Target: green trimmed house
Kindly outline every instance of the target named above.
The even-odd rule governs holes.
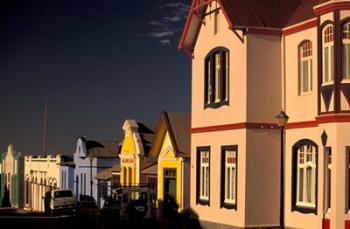
[[[0,160],[1,158],[1,167],[0,165],[1,173],[0,182],[1,186],[0,191],[0,203],[2,207],[16,207],[23,208],[23,183],[24,163],[22,154],[13,150],[12,143],[8,147],[8,151],[1,155]]]

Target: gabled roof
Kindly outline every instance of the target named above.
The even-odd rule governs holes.
[[[190,157],[190,135],[189,131],[191,123],[191,117],[189,113],[167,112],[163,111],[159,122],[154,142],[152,146],[151,153],[152,156],[157,157],[159,153],[162,141],[163,142],[166,131],[168,131],[176,156]]]
[[[153,163],[149,165],[141,170],[141,173],[147,175],[157,175],[158,168],[158,164],[157,163]]]
[[[216,0],[218,3],[231,29],[238,27],[240,28],[245,27],[261,27],[279,29],[283,28],[287,23],[292,15],[300,4],[302,0]],[[212,0],[208,1],[200,0],[193,0],[179,45],[179,49],[193,49],[197,36],[198,35],[207,6]]]
[[[156,124],[147,124],[139,122],[137,123],[138,127],[138,132],[140,136],[144,150],[145,155],[148,155],[150,151],[154,138],[156,128]]]
[[[292,25],[300,23],[304,21],[309,20],[316,17],[315,13],[314,12],[313,7],[319,4],[329,1],[330,0],[303,0],[299,6],[291,17],[286,25],[287,27]]]
[[[80,138],[85,142],[86,146],[87,153],[90,157],[107,158],[117,158],[121,147],[119,142],[117,141],[101,141],[91,140],[87,140],[84,138]]]
[[[120,165],[118,164],[116,165],[115,165],[111,168],[106,169],[98,173],[97,174],[95,178],[98,180],[111,180],[112,176],[112,173],[119,173],[120,171]]]

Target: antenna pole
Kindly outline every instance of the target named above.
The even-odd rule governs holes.
[[[46,156],[46,143],[47,127],[47,96],[45,96],[45,100],[44,113],[44,118],[43,133],[43,155]]]

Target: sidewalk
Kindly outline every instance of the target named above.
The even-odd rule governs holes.
[[[0,208],[0,216],[40,216],[44,215],[44,212],[39,212],[35,211],[33,212],[30,210],[21,209],[12,207],[3,207],[5,208]]]

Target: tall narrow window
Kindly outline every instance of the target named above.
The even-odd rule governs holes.
[[[323,84],[332,83],[334,79],[334,40],[333,25],[329,25],[324,28],[323,33]]]
[[[210,148],[208,147],[201,147],[197,149],[197,202],[201,204],[209,204],[210,184]]]
[[[222,159],[221,170],[222,174],[221,175],[222,178],[221,183],[221,206],[227,208],[236,208],[236,204],[237,180],[237,146],[223,146],[222,149]]]
[[[229,96],[228,92],[229,90],[229,53],[227,49],[223,48],[216,48],[210,52],[207,56],[205,60],[205,76],[204,99],[204,107],[218,107],[222,105],[228,104]]]
[[[302,212],[312,212],[316,213],[316,203],[317,201],[316,197],[317,173],[317,145],[313,142],[309,140],[302,140],[293,146],[293,177],[294,181],[293,194],[293,209]]]
[[[345,79],[350,79],[350,22],[348,22],[343,26],[342,41],[343,45],[342,47],[343,51],[342,68],[342,78]]]
[[[332,157],[331,148],[329,147],[327,147],[325,153],[325,171],[326,178],[325,180],[326,184],[325,185],[326,189],[325,192],[326,190],[325,196],[326,194],[326,209],[330,210],[331,206],[331,177],[332,161]]]
[[[215,81],[215,102],[219,102],[221,98],[220,97],[220,85],[221,61],[221,53],[217,52],[214,57],[215,61],[215,73],[214,71],[215,78],[214,83]]]
[[[214,30],[214,34],[215,36],[218,32],[219,20],[219,10],[217,10],[213,13],[214,15],[214,24],[213,22]]]
[[[299,70],[300,68],[299,79],[300,85],[299,87],[300,93],[304,93],[312,91],[312,45],[311,41],[304,41],[299,47]]]

